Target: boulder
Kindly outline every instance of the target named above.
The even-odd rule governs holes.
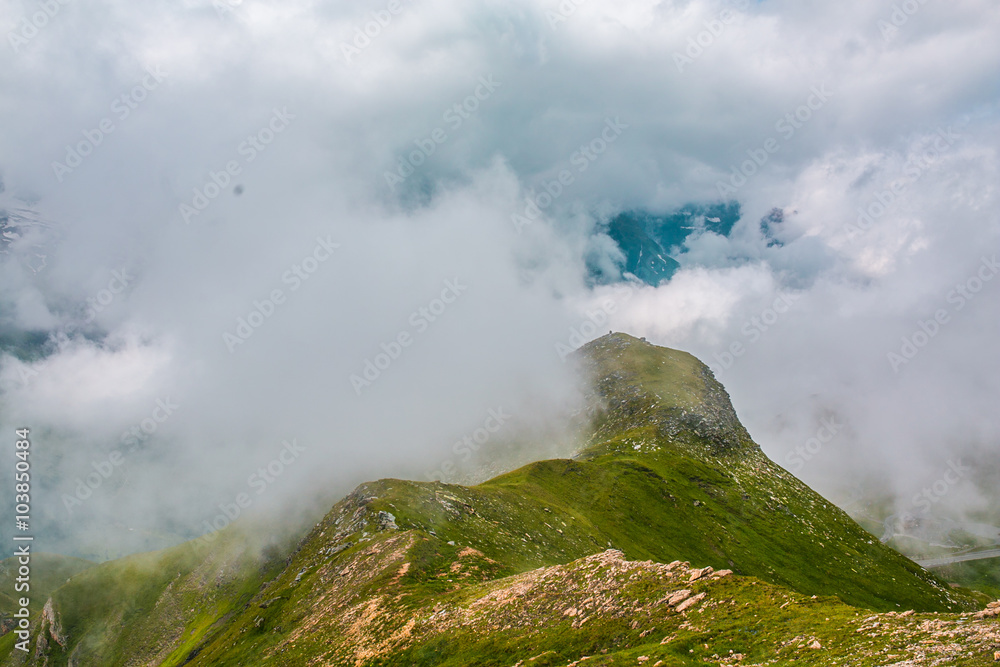
[[[692,595],[692,591],[685,589],[674,593],[670,596],[666,600],[667,605],[672,607],[685,600]]]
[[[975,614],[974,618],[979,620],[983,619],[1000,617],[1000,601],[990,602],[986,609]]]
[[[706,597],[706,594],[703,592],[696,595],[686,600],[676,607],[676,611],[682,612],[692,607],[697,604]]]

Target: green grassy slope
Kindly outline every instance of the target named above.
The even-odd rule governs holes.
[[[676,560],[735,571],[740,590],[727,593],[739,608],[717,619],[748,650],[770,651],[819,617],[841,619],[867,613],[857,610],[938,612],[971,610],[984,605],[968,593],[955,590],[882,544],[836,508],[766,458],[740,424],[724,390],[696,358],[616,333],[592,342],[579,353],[593,379],[593,438],[575,459],[537,462],[473,487],[387,479],[362,485],[334,507],[300,544],[287,566],[250,557],[239,548],[241,537],[224,530],[230,549],[188,546],[114,562],[89,570],[52,595],[67,647],[48,645],[49,665],[65,665],[70,652],[101,660],[92,664],[288,665],[309,664],[514,664],[527,647],[556,654],[529,664],[564,664],[598,648],[611,656],[644,645],[641,626],[663,616],[651,596],[662,595],[663,576],[650,576],[644,589],[623,591],[625,607],[605,610],[607,618],[579,635],[546,614],[559,602],[557,589],[540,598],[539,626],[525,627],[512,622],[468,632],[436,630],[446,609],[456,613],[498,586],[521,586],[516,578],[529,571],[569,563],[614,548],[630,560],[664,564]],[[691,632],[705,648],[696,650],[694,639],[662,654],[666,664],[703,664],[692,660],[718,645],[678,620],[655,631]],[[785,601],[821,596],[823,608],[802,622],[771,607],[757,610],[758,590]],[[841,643],[848,655],[858,647],[836,633],[837,621],[814,631]],[[764,633],[752,614],[765,614],[783,624],[778,634]],[[222,562],[232,562],[222,584],[207,585]]]
[[[214,626],[254,596],[265,581],[282,570],[288,549],[275,544],[263,545],[258,537],[247,534],[240,525],[217,533],[217,539],[190,542],[163,551],[141,554],[95,565],[75,575],[52,594],[55,621],[35,616],[29,656],[14,650],[13,634],[0,639],[0,665],[46,664],[52,667],[67,665],[181,664]],[[43,661],[32,658],[39,643]],[[43,567],[33,562],[33,572],[43,572]]]
[[[874,609],[916,608],[929,611],[966,608],[967,600],[902,556],[879,543],[841,512],[765,457],[739,424],[723,390],[695,358],[620,335],[601,338],[583,351],[594,364],[599,398],[607,407],[596,428],[596,443],[585,449],[577,459],[537,462],[473,488],[386,481],[367,487],[375,497],[370,510],[393,512],[400,527],[434,531],[444,539],[459,539],[515,571],[578,558],[605,546],[621,549],[630,557],[666,562],[679,558],[737,570],[810,594],[839,595],[845,602]]]
[[[935,573],[949,581],[973,590],[980,591],[995,599],[1000,599],[1000,559],[985,559],[984,560],[956,563],[940,567],[934,568]]]
[[[29,610],[33,614],[40,612],[48,597],[58,588],[63,585],[73,576],[93,566],[93,562],[73,557],[44,553],[32,553],[31,560],[30,590],[25,593],[15,590],[19,564],[16,557],[0,560],[0,634],[4,634],[13,627],[13,615],[20,607],[17,599],[26,595],[29,600]]]
[[[946,664],[978,666],[990,665],[1000,629],[999,620],[907,611],[875,614],[844,604],[835,597],[806,596],[753,578],[691,568],[688,563],[627,562],[620,552],[609,550],[567,563],[499,578],[501,566],[480,552],[459,543],[451,544],[421,531],[403,531],[365,521],[354,503],[341,506],[340,525],[357,533],[334,532],[336,520],[321,531],[348,548],[302,551],[296,561],[189,663],[225,667],[248,665],[291,667],[309,665],[499,667],[538,665],[737,665],[797,664],[872,667],[893,664],[913,667]]]
[[[663,563],[681,559],[752,575],[804,595],[818,595],[881,611],[912,609],[928,612],[976,608],[969,595],[957,592],[874,538],[833,506],[765,458],[735,417],[724,391],[695,358],[619,335],[601,338],[583,351],[597,380],[594,401],[598,405],[593,442],[576,459],[537,462],[474,487],[395,480],[366,483],[336,506],[304,541],[292,564],[192,664],[238,665],[254,656],[272,656],[273,664],[299,664],[321,655],[337,664],[360,643],[371,645],[372,664],[432,664],[449,651],[424,647],[400,663],[373,658],[407,628],[403,621],[414,609],[439,606],[464,583],[482,582],[580,558],[608,548],[621,549],[627,557]],[[360,631],[357,618],[399,618],[374,637]],[[481,652],[462,646],[453,664],[490,664]],[[389,606],[381,593],[394,581],[404,588]],[[331,648],[345,632],[355,637],[341,649]],[[523,633],[513,633],[510,649],[524,640]],[[499,638],[491,634],[484,642],[495,645]]]

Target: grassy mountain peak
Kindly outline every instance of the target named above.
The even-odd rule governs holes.
[[[691,665],[743,656],[765,662],[776,654],[811,664],[835,664],[850,655],[858,665],[877,664],[892,651],[929,654],[921,644],[956,627],[922,625],[942,612],[973,612],[986,602],[956,589],[879,542],[842,512],[767,458],[740,423],[724,389],[697,358],[622,334],[609,334],[582,347],[577,358],[590,377],[592,428],[575,458],[538,461],[474,486],[386,479],[359,485],[308,532],[284,561],[246,547],[233,526],[213,545],[185,546],[94,566],[54,592],[42,629],[60,628],[59,641],[48,641],[30,658],[12,654],[4,637],[0,650],[17,664],[82,665],[522,665],[612,664]],[[986,647],[993,635],[986,617],[961,627],[971,645]],[[124,610],[108,602],[109,591],[133,601]],[[896,628],[884,636],[874,627]]]
[[[688,353],[654,345],[624,333],[610,333],[583,346],[577,354],[606,410],[593,436],[598,440],[629,429],[656,425],[658,437],[670,440],[683,440],[689,443],[706,445],[717,452],[757,448],[736,415],[728,394],[706,365]]]

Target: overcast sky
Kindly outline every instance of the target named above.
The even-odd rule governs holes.
[[[588,320],[699,355],[726,385],[744,422],[769,456],[831,495],[858,479],[876,479],[900,495],[900,506],[972,449],[995,458],[1000,432],[995,409],[1000,388],[997,157],[1000,7],[988,0],[685,2],[375,0],[347,3],[182,0],[150,3],[3,0],[0,10],[0,166],[3,207],[40,219],[0,255],[0,308],[7,326],[53,332],[59,350],[43,364],[0,361],[0,422],[38,433],[34,463],[46,486],[38,508],[70,544],[80,524],[194,535],[242,491],[262,506],[315,488],[334,496],[361,480],[394,475],[425,479],[466,456],[452,444],[489,426],[488,446],[546,432],[536,458],[560,450],[544,416],[573,412],[576,382],[557,350]],[[585,260],[607,246],[594,227],[617,210],[643,208],[658,212],[722,198],[739,200],[744,216],[729,239],[710,234],[690,239],[680,272],[666,285],[621,291],[587,287]],[[116,450],[124,459],[79,506],[65,499]],[[248,477],[280,456],[293,439],[300,446],[263,490]],[[948,502],[973,506],[983,500],[964,478],[948,491]],[[762,235],[758,221],[775,207],[785,212],[774,244]],[[596,312],[610,297],[617,306],[607,323]],[[789,453],[822,435],[806,458]]]

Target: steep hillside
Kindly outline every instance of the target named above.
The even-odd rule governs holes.
[[[933,632],[959,630],[981,657],[996,639],[996,621],[948,615],[947,626],[928,625],[938,612],[971,612],[987,602],[952,588],[883,544],[764,455],[740,423],[726,393],[704,365],[689,355],[614,333],[584,346],[578,358],[592,378],[593,436],[574,459],[537,462],[473,487],[387,479],[362,485],[334,507],[301,543],[286,565],[255,560],[233,534],[224,539],[234,564],[220,570],[224,548],[186,545],[167,552],[109,563],[88,571],[54,593],[52,618],[41,631],[60,626],[62,642],[48,642],[27,664],[70,665],[70,656],[100,656],[101,664],[280,665],[568,665],[592,655],[593,664],[645,664],[678,665],[770,660],[775,653],[815,664],[884,664],[887,657],[935,658]],[[216,572],[232,572],[213,588],[205,582]],[[898,633],[876,630],[898,622]]]
[[[93,562],[77,558],[55,554],[39,553],[31,555],[32,576],[30,581],[29,606],[30,612],[39,612],[50,595],[75,575],[93,566]],[[22,597],[15,589],[19,565],[16,556],[0,561],[0,635],[4,634],[12,627],[13,615],[20,607],[17,603],[17,598]]]
[[[648,284],[657,285],[662,281],[670,278],[680,267],[679,263],[674,259],[654,240],[647,234],[639,220],[626,215],[621,215],[610,222],[607,233],[618,245],[625,256],[625,263],[621,270],[632,274]]]
[[[235,525],[209,539],[192,541],[163,551],[136,555],[96,565],[76,574],[51,595],[47,612],[35,616],[30,654],[13,649],[16,638],[12,633],[0,638],[0,665],[45,664],[51,667],[62,665],[119,665],[130,664],[181,665],[213,626],[246,604],[265,582],[283,569],[288,548],[280,543],[245,531],[243,526]],[[33,561],[33,573],[42,573],[44,562]],[[35,592],[42,604],[46,599]]]
[[[191,665],[376,665],[501,667],[611,665],[679,666],[792,664],[911,667],[950,664],[974,667],[994,664],[994,651],[1000,648],[1000,603],[979,614],[947,615],[906,612],[873,613],[845,605],[834,597],[807,596],[751,578],[680,562],[628,561],[620,551],[608,550],[564,564],[545,567],[505,577],[496,577],[498,564],[471,547],[447,544],[416,531],[400,532],[388,527],[338,557],[299,561],[192,661]]]

